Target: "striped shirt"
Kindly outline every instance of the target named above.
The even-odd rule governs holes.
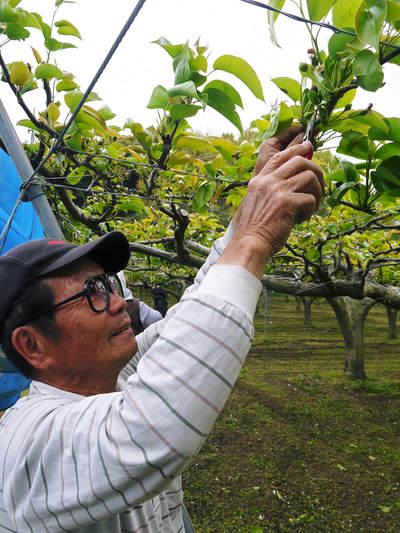
[[[181,473],[198,452],[230,393],[249,349],[253,334],[252,318],[261,286],[260,282],[240,266],[214,265],[228,239],[228,235],[215,243],[209,257],[178,305],[174,307],[164,320],[152,325],[137,337],[138,352],[121,372],[117,392],[86,397],[33,381],[28,396],[21,399],[5,413],[0,423],[0,531],[40,533],[75,531],[88,533],[183,532]]]

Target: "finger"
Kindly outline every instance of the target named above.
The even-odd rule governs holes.
[[[304,130],[301,125],[286,129],[279,134],[263,142],[259,149],[259,153],[254,172],[256,176],[263,168],[274,154],[283,150],[290,144],[299,144],[302,142],[304,134]]]
[[[286,129],[281,132],[274,138],[279,141],[282,147],[281,149],[286,148],[289,144],[294,142],[295,138],[299,137],[304,132],[304,128],[301,124],[297,126],[293,126]]]
[[[265,165],[260,173],[263,174],[267,174],[272,172],[281,166],[288,161],[298,156],[305,157],[312,148],[311,142],[307,141],[306,142],[299,144],[294,145],[280,152],[275,153]]]
[[[293,193],[293,196],[291,200],[293,206],[294,203],[297,213],[295,219],[295,223],[300,223],[311,218],[311,216],[315,213],[317,209],[317,205],[315,197],[311,194],[301,193]]]
[[[296,156],[291,159],[287,161],[270,174],[273,178],[281,180],[286,180],[302,172],[310,170],[315,174],[318,179],[322,190],[326,186],[321,167],[312,161],[308,160],[301,156]]]
[[[322,195],[322,190],[320,182],[315,174],[310,170],[300,173],[285,181],[285,187],[292,192],[297,193],[302,193],[309,194],[313,195],[316,201],[316,209],[318,210],[320,206]]]
[[[290,147],[299,144],[301,144],[303,141],[305,133],[303,128],[300,133],[294,137],[294,139],[289,143],[287,147]]]

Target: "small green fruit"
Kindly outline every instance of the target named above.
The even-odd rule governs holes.
[[[12,64],[10,71],[10,79],[13,84],[19,87],[23,87],[27,82],[30,76],[30,72],[27,66],[24,62],[19,61]]]
[[[299,64],[299,70],[302,72],[307,72],[308,70],[308,64],[303,62]]]

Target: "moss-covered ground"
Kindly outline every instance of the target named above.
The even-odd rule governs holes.
[[[264,335],[264,313],[257,313],[255,342],[235,388],[204,447],[184,477],[185,501],[197,533],[252,533],[298,531],[311,532],[400,532],[400,340],[387,339],[387,322],[385,308],[377,306],[371,310],[366,323],[365,367],[368,379],[363,382],[353,381],[343,375],[344,345],[333,313],[326,302],[315,302],[312,309],[313,326],[304,326],[302,311],[296,312],[294,300],[279,296],[272,298],[268,335]]]

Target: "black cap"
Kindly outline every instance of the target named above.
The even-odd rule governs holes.
[[[130,253],[129,243],[123,233],[113,232],[80,246],[59,240],[49,239],[34,240],[20,245],[12,249],[0,257],[0,333],[2,330],[4,321],[14,302],[33,281],[43,276],[54,272],[84,257],[88,257],[97,263],[107,272],[117,272],[126,267],[129,261]]]

